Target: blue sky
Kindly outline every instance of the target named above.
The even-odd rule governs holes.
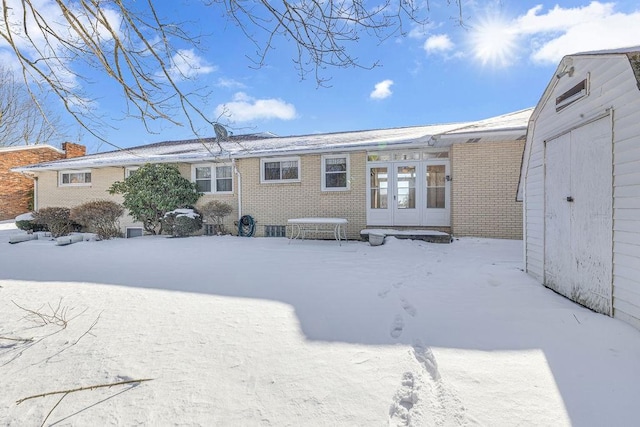
[[[155,2],[161,14],[183,22],[189,31],[207,33],[200,51],[185,52],[191,58],[193,82],[183,82],[185,91],[196,87],[211,92],[204,109],[212,117],[217,117],[223,109],[228,113],[220,120],[235,134],[268,131],[281,135],[293,135],[408,126],[481,119],[530,107],[536,104],[563,55],[583,51],[640,45],[640,4],[636,1],[601,2],[597,1],[465,1],[462,6],[464,25],[458,25],[458,7],[445,1],[430,0],[430,24],[424,28],[408,27],[406,37],[392,37],[384,41],[361,39],[350,51],[366,65],[379,60],[380,66],[370,70],[357,68],[324,70],[323,75],[330,78],[329,87],[318,87],[312,73],[303,81],[292,64],[293,45],[281,40],[268,55],[264,66],[256,69],[249,58],[256,50],[237,28],[223,19],[220,11],[194,0],[165,0]],[[107,82],[97,80],[84,90],[96,100],[95,111],[107,117],[112,127],[101,130],[108,141],[122,148],[166,140],[194,138],[190,128],[158,123],[153,125],[154,134],[149,134],[136,119],[124,118],[125,105],[119,91]],[[86,134],[71,131],[71,139],[87,144],[90,152],[112,150],[112,146],[99,142]],[[7,58],[6,53],[0,44],[0,58]]]

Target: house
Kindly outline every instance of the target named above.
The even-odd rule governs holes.
[[[106,192],[113,182],[124,179],[132,170],[147,162],[176,164],[183,176],[196,183],[204,194],[199,204],[215,199],[231,204],[236,210],[226,225],[228,230],[234,230],[233,221],[243,215],[251,215],[257,221],[256,236],[284,235],[288,219],[300,217],[339,217],[348,219],[348,239],[360,239],[360,231],[368,227],[404,227],[437,229],[457,235],[520,239],[522,235],[522,204],[514,200],[527,125],[532,108],[480,121],[388,129],[282,137],[265,134],[231,136],[223,140],[215,138],[164,142],[72,159],[22,167],[16,170],[37,177],[36,207],[59,206],[72,207],[88,200],[108,198],[121,202],[121,196],[111,196]],[[141,225],[126,217],[121,222],[128,235],[141,234]]]
[[[32,196],[34,189],[33,179],[20,173],[11,171],[12,168],[43,162],[48,162],[60,159],[66,159],[85,155],[86,148],[82,145],[67,142],[62,144],[62,150],[49,145],[13,146],[0,148],[0,220],[12,219],[21,214],[29,211],[32,200]]]
[[[526,271],[546,286],[591,309],[620,319],[640,329],[640,47],[583,53],[564,56],[531,117],[523,160],[518,196],[524,203],[524,234]]]

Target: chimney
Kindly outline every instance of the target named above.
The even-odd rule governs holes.
[[[69,142],[63,142],[62,145],[62,150],[66,152],[65,158],[70,159],[68,158],[80,157],[86,155],[86,146]]]

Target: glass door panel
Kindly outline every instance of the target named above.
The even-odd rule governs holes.
[[[397,209],[416,209],[416,166],[398,166],[397,169],[396,181],[397,199]]]
[[[427,198],[427,208],[432,209],[445,209],[446,207],[445,201],[446,189],[446,169],[445,165],[428,165],[427,168],[426,178]]]
[[[385,167],[372,167],[370,170],[370,209],[388,209],[388,169]]]

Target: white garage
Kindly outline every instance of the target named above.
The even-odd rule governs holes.
[[[640,47],[583,53],[566,56],[561,62],[534,111],[529,124],[517,197],[524,202],[524,239],[526,271],[546,286],[591,309],[621,319],[640,329]]]

